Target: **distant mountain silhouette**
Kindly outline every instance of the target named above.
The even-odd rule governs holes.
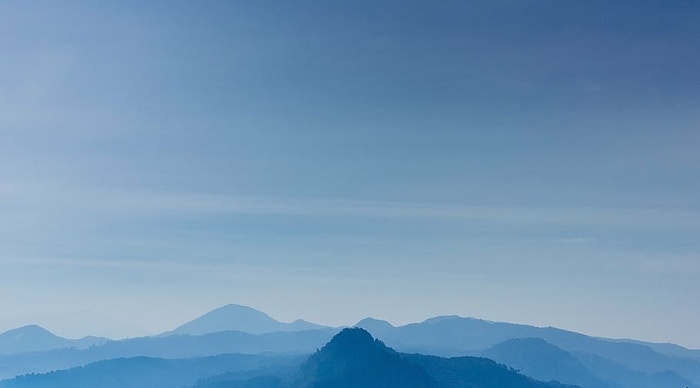
[[[395,327],[387,322],[372,318],[364,319],[357,324],[397,351],[447,357],[488,355],[510,366],[543,379],[552,378],[569,383],[595,386],[582,371],[567,355],[574,357],[593,375],[613,388],[649,388],[678,385],[700,388],[700,362],[693,358],[697,351],[670,344],[649,344],[637,341],[603,339],[550,327],[537,327],[454,316],[440,316],[417,323]],[[65,340],[35,326],[17,329],[0,335],[0,352],[12,354],[0,354],[0,378],[9,378],[20,374],[70,368],[97,361],[125,357],[145,356],[159,358],[184,358],[208,356],[224,353],[245,353],[308,354],[326,344],[339,330],[298,321],[291,323],[281,323],[258,311],[244,306],[230,305],[211,312],[181,327],[181,331],[215,331],[205,335],[174,334],[107,342],[86,348],[105,339]],[[266,333],[252,334],[237,331],[219,331],[224,326]],[[512,341],[497,348],[500,343],[521,338],[540,338],[547,342]],[[450,359],[455,364],[463,357]],[[296,331],[308,327],[314,329]],[[491,348],[492,353],[483,353]]]
[[[396,328],[392,324],[387,321],[377,319],[370,317],[363,319],[356,324],[355,323],[355,327],[363,328],[375,336],[381,336],[386,333],[390,332],[391,330]]]
[[[76,348],[86,348],[90,346],[107,342],[109,340],[105,338],[95,337],[86,337],[82,339],[73,340],[60,337],[37,325],[27,325],[27,326],[16,328],[0,334],[0,355],[4,355],[31,352],[44,351],[55,349],[75,347]]]
[[[257,376],[252,378],[231,380],[229,379],[219,380],[219,376],[213,379],[205,381],[197,385],[195,388],[286,388],[287,386],[282,378],[274,376]]]
[[[178,335],[159,337],[144,337],[110,342],[84,349],[59,349],[43,352],[28,353],[0,356],[0,379],[12,377],[28,373],[40,373],[83,365],[102,360],[141,356],[160,358],[187,358],[209,356],[226,353],[263,354],[309,354],[325,344],[338,332],[334,329],[271,333],[256,335],[239,332],[220,332],[200,336]]]
[[[592,337],[578,333],[551,327],[536,327],[527,325],[488,321],[472,318],[464,318],[456,316],[443,316],[429,319],[419,323],[415,323],[384,330],[379,338],[390,346],[398,350],[446,356],[463,355],[476,355],[497,344],[511,339],[522,338],[540,338],[570,353],[578,352],[596,355],[632,371],[637,371],[649,376],[661,373],[672,372],[696,385],[700,385],[700,362],[694,359],[666,355],[654,350],[645,343],[636,343]]]
[[[635,344],[647,346],[659,353],[675,357],[687,358],[696,360],[700,362],[700,349],[689,349],[675,344],[669,343],[652,343],[628,339],[623,339],[621,340],[615,340],[618,342],[627,342]]]
[[[676,372],[671,371],[651,372],[629,369],[612,360],[597,355],[580,352],[570,353],[539,338],[510,339],[481,353],[485,356],[519,370],[526,375],[542,380],[556,380],[566,383],[575,384],[585,388],[601,388],[628,387],[633,388],[682,387],[697,387],[693,382]]]
[[[486,357],[519,370],[523,373],[534,378],[546,381],[555,380],[565,383],[578,385],[585,388],[611,388],[610,384],[587,369],[582,363],[569,353],[558,347],[538,338],[523,338],[509,340],[492,347],[481,353]]]
[[[271,356],[227,354],[209,357],[173,360],[145,357],[122,358],[97,362],[81,367],[41,374],[26,375],[10,380],[0,381],[0,388],[162,388],[177,388],[194,385],[199,381],[210,376],[225,373],[243,378],[251,377],[264,372],[297,368],[303,358],[299,356]]]
[[[615,387],[646,388],[673,387],[682,387],[699,388],[699,386],[685,378],[676,372],[669,371],[648,373],[641,371],[628,368],[623,366],[618,363],[597,355],[579,352],[576,352],[572,354],[584,365],[598,376],[612,383]]]
[[[570,385],[565,385],[555,381],[549,382],[543,382],[524,375],[515,370],[487,358],[466,356],[460,357],[446,358],[416,354],[405,355],[411,361],[419,365],[436,379],[440,388],[553,388],[574,387]]]
[[[259,334],[288,331],[297,331],[323,329],[327,327],[302,320],[297,320],[291,323],[285,323],[277,321],[266,314],[250,307],[234,304],[230,304],[211,311],[164,334],[165,335],[179,334],[198,335],[227,331],[238,331],[253,334]]]
[[[487,359],[471,357],[448,359],[433,356],[411,355],[399,353],[387,347],[361,328],[344,329],[304,362],[300,356],[272,356],[232,354],[209,357],[173,360],[145,357],[123,358],[96,362],[85,366],[42,374],[31,374],[0,382],[0,388],[93,388],[180,388],[197,383],[196,388],[392,388],[551,388],[564,387],[560,384],[539,382]]]

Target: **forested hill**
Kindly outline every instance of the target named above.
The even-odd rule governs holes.
[[[398,353],[372,337],[369,333],[361,328],[343,329],[328,343],[304,362],[296,373],[286,377],[272,376],[265,378],[259,376],[250,380],[214,378],[200,383],[196,388],[234,388],[259,386],[279,388],[283,387],[298,388],[388,388],[392,387],[449,388],[539,388],[571,387],[554,382],[547,383],[535,380],[521,374],[514,370],[488,359],[475,357],[442,358],[440,357]]]

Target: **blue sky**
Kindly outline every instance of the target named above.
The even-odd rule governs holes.
[[[443,1],[263,1],[185,1],[96,3],[7,1],[0,5],[0,290],[0,330],[35,321],[64,335],[102,334],[115,337],[160,332],[230,301],[254,306],[281,320],[303,318],[326,324],[350,324],[370,315],[400,324],[443,313],[559,327],[596,335],[676,342],[700,348],[698,299],[700,295],[700,81],[700,5],[691,1]]]

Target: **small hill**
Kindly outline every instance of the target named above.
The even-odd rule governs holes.
[[[700,361],[700,349],[689,349],[679,345],[670,343],[652,343],[640,341],[629,339],[625,339],[621,340],[617,340],[617,342],[627,342],[640,345],[645,345],[662,354],[674,357],[693,359],[693,360]]]
[[[288,388],[384,388],[407,387],[436,388],[552,388],[571,387],[556,383],[547,383],[534,380],[511,369],[486,358],[470,357],[445,358],[415,354],[398,353],[372,337],[368,332],[361,328],[343,329],[327,344],[306,360],[301,366],[298,372],[285,379],[282,375],[272,376],[262,381],[259,375],[256,380],[236,379],[225,380],[217,377],[196,387],[199,388],[220,388],[255,387],[255,382],[264,383],[261,387]]]
[[[423,369],[404,358],[398,353],[387,347],[381,342],[372,338],[368,332],[359,328],[352,328],[343,330],[321,349],[313,355],[302,365],[299,378],[295,384],[296,387],[332,388],[359,387],[371,388],[376,387],[420,387],[424,388],[437,387],[436,383]]]
[[[202,382],[195,387],[197,388],[285,388],[285,386],[282,379],[274,376],[257,376],[249,379],[233,380],[211,381]]]
[[[610,385],[590,371],[571,354],[539,338],[522,338],[509,340],[496,345],[483,352],[484,356],[519,370],[523,373],[534,378],[546,381],[555,380],[566,383],[579,385],[585,388],[610,388]]]
[[[186,386],[191,386],[201,379],[214,375],[225,373],[238,373],[244,376],[262,368],[289,368],[289,365],[298,366],[302,357],[294,357],[229,354],[208,357],[187,359],[167,359],[144,357],[122,358],[96,362],[84,366],[41,374],[30,374],[9,380],[0,381],[0,388],[107,388],[180,388]]]
[[[355,324],[355,327],[361,328],[366,330],[376,337],[380,337],[396,328],[392,324],[387,321],[377,319],[369,317],[364,319]]]
[[[283,326],[281,331],[298,331],[313,330],[326,329],[330,327],[316,324],[302,319],[298,319],[290,323],[282,323]]]
[[[669,371],[650,373],[650,374],[627,368],[613,361],[597,355],[584,353],[573,353],[573,356],[589,369],[605,380],[614,382],[617,387],[651,388],[666,387],[678,387],[699,388],[697,385],[675,372]]]
[[[0,334],[0,354],[14,354],[32,352],[44,351],[56,349],[73,347],[78,348],[86,348],[91,346],[109,341],[108,339],[97,337],[87,337],[76,340],[60,337],[37,325],[28,325],[22,327],[10,330]]]
[[[442,316],[388,330],[379,337],[388,345],[400,351],[416,352],[444,356],[477,355],[498,344],[514,338],[540,338],[570,353],[584,353],[596,355],[620,365],[629,370],[636,371],[648,376],[665,375],[669,371],[700,387],[700,362],[693,357],[695,351],[677,346],[652,344],[591,337],[583,334],[551,327],[538,327],[455,316]],[[614,380],[611,385],[624,386],[621,381]]]
[[[417,354],[404,356],[420,366],[436,379],[440,388],[573,388],[574,386],[562,384],[558,382],[543,382],[524,375],[513,369],[486,358],[466,356],[462,357],[445,358],[434,356],[428,356]]]
[[[298,320],[291,323],[285,323],[277,321],[265,313],[247,306],[234,304],[230,304],[211,311],[197,318],[178,327],[174,330],[163,335],[179,334],[198,335],[214,333],[226,331],[238,331],[251,334],[260,334],[284,331],[298,331],[322,329],[326,327],[302,320]]]
[[[28,373],[40,373],[83,365],[102,360],[143,356],[168,359],[201,357],[227,353],[262,354],[299,354],[308,355],[329,341],[337,331],[329,329],[323,330],[280,332],[256,335],[233,331],[208,334],[199,336],[175,335],[156,337],[144,337],[110,342],[84,349],[69,348],[52,350],[44,352],[28,353],[0,356],[0,379],[9,378]]]

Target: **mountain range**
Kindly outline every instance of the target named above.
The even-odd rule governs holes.
[[[176,388],[195,385],[198,381],[212,376],[224,374],[240,378],[249,377],[257,373],[285,370],[299,365],[302,360],[300,356],[273,356],[230,354],[223,354],[215,356],[180,359],[170,359],[143,357],[122,358],[100,361],[83,366],[41,374],[30,374],[7,380],[0,381],[0,388],[70,388],[91,387],[110,388],[162,388],[169,387]]]
[[[233,355],[223,355],[201,358],[170,360],[143,357],[125,358],[97,362],[81,367],[41,374],[28,375],[0,382],[0,388],[38,388],[42,387],[63,388],[89,388],[99,384],[100,388],[174,388],[183,387],[208,388],[238,387],[275,388],[385,388],[393,387],[422,388],[562,388],[567,386],[553,382],[545,383],[526,376],[512,369],[488,359],[472,357],[446,358],[400,353],[386,346],[363,329],[353,328],[342,330],[320,349],[308,357]]]
[[[670,344],[654,344],[637,341],[598,338],[551,327],[540,327],[451,316],[441,316],[402,326],[395,326],[381,319],[367,318],[355,324],[401,354],[420,353],[421,357],[440,356],[454,360],[465,356],[484,357],[509,366],[539,380],[554,380],[587,388],[647,388],[677,386],[696,388],[700,386],[700,361],[696,357],[698,351]],[[252,355],[272,355],[297,357],[310,354],[322,347],[342,329],[323,326],[300,320],[290,323],[279,322],[268,315],[249,307],[231,304],[224,306],[160,335],[115,341],[92,337],[81,340],[69,340],[56,336],[37,326],[26,326],[0,335],[0,379],[26,374],[68,369],[116,359],[143,357],[148,359],[191,360],[232,353]],[[255,375],[257,384],[276,384],[277,376]]]
[[[294,355],[309,354],[322,346],[338,331],[334,330],[315,330],[311,331],[266,333],[257,335],[234,331],[213,333],[198,336],[178,335],[146,337],[113,341],[83,349],[71,348],[57,349],[41,352],[22,353],[0,356],[0,379],[7,378],[29,373],[38,373],[84,365],[97,361],[140,356],[171,359],[202,357],[228,353],[255,354],[275,354]]]
[[[700,385],[700,362],[694,358],[678,357],[679,348],[691,354],[695,351],[675,345],[670,353],[666,353],[667,347],[659,347],[639,341],[624,341],[593,337],[552,327],[541,327],[450,316],[430,318],[422,322],[397,327],[376,319],[365,319],[357,323],[398,350],[446,356],[467,355],[483,355],[517,368],[539,378],[559,377],[560,381],[592,388],[646,386],[652,387],[681,385],[690,387]]]

